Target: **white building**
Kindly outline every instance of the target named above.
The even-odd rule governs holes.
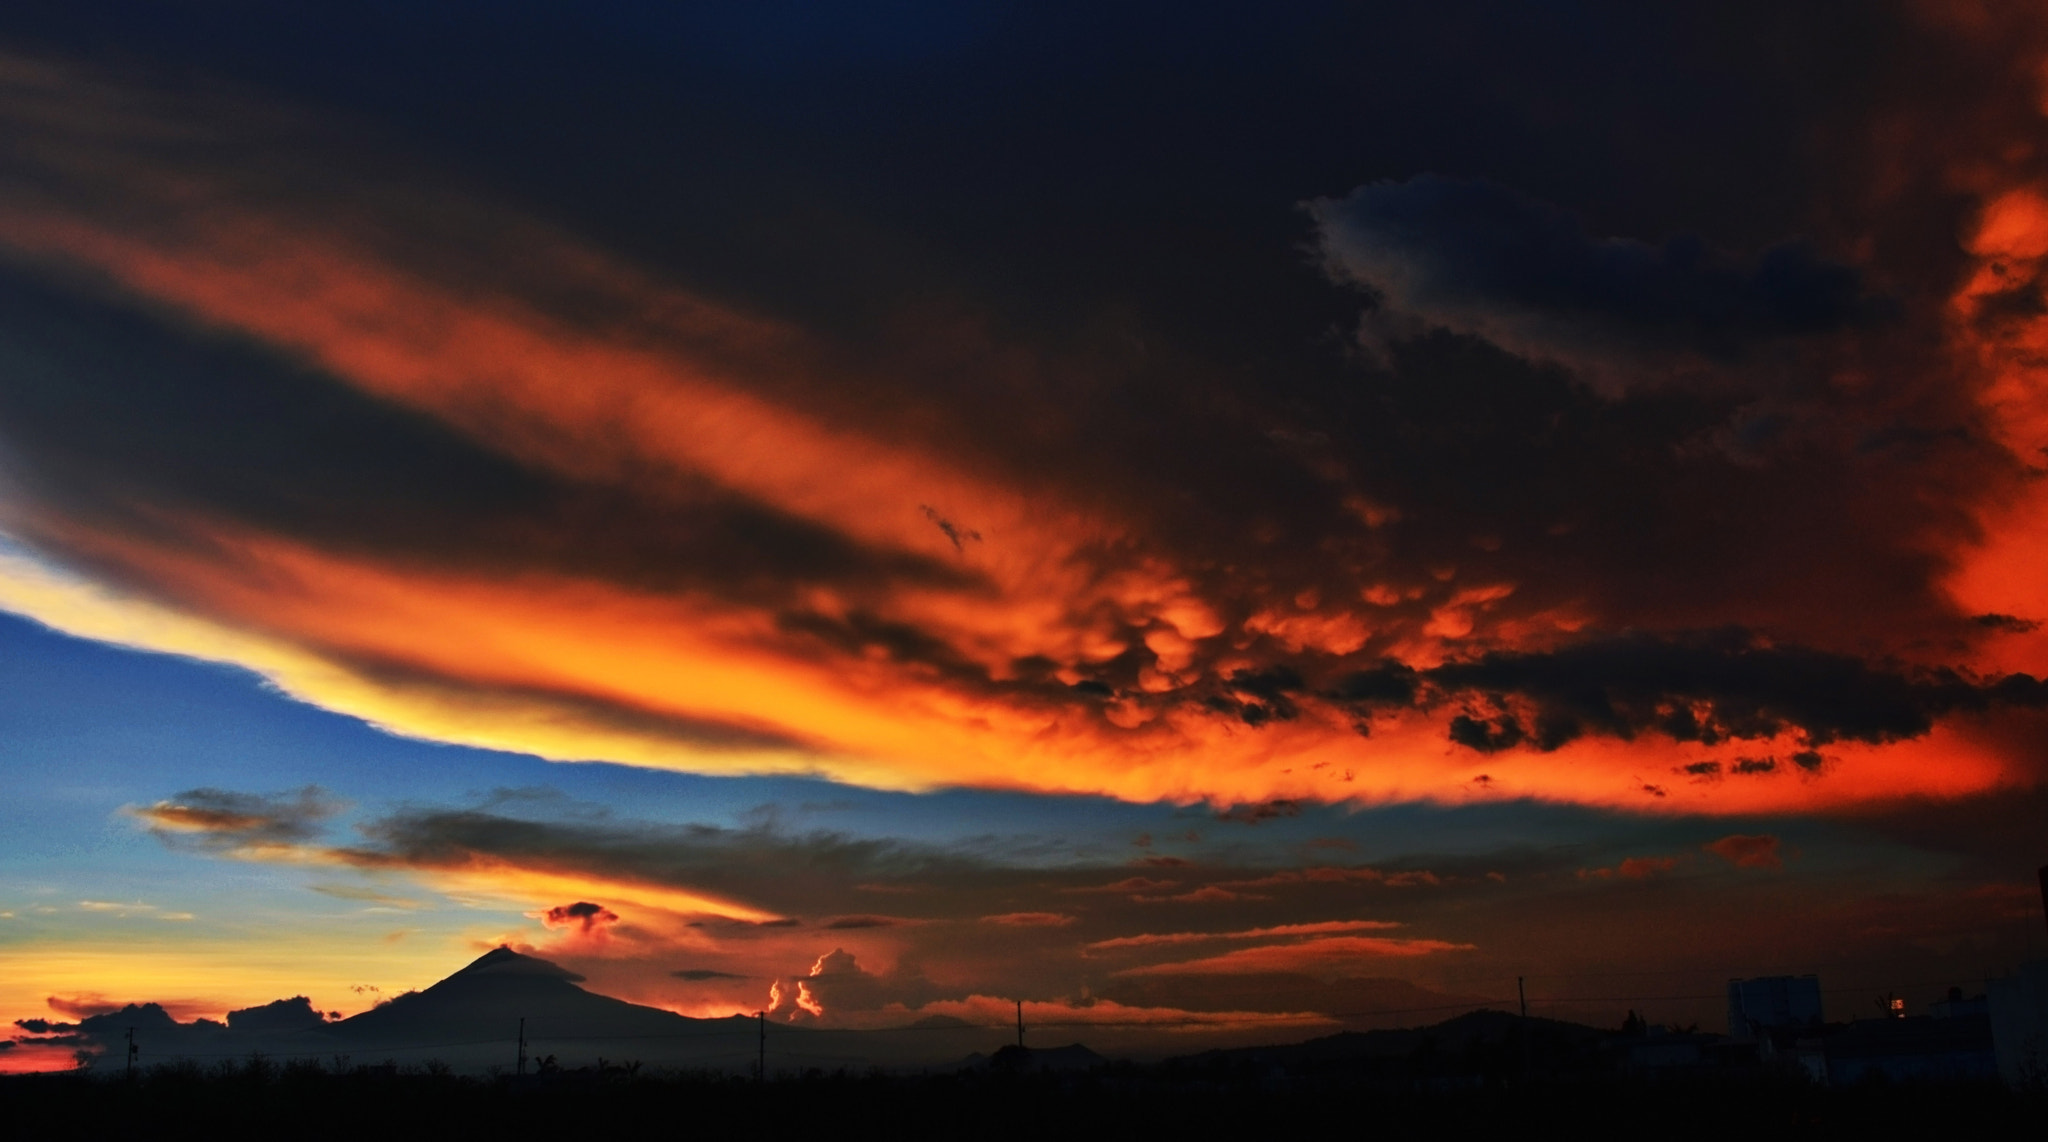
[[[2048,1088],[2048,959],[2022,964],[2012,976],[1987,980],[1987,1000],[1999,1076],[2013,1088]]]
[[[1730,980],[1728,984],[1728,1035],[1733,1039],[1745,1041],[1768,1040],[1770,1031],[1782,1029],[1819,1028],[1823,1022],[1820,985],[1816,975],[1762,977],[1744,980]]]

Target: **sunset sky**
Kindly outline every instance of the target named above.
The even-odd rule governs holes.
[[[292,995],[352,1014],[506,943],[582,972],[593,989],[696,1016],[762,1009],[799,1026],[892,1028],[934,1015],[1061,1026],[1157,1027],[1157,1048],[1430,1022],[1482,1000],[1605,1024],[1629,1010],[1718,1030],[1727,977],[1817,971],[1838,1018],[1893,990],[1918,1003],[2048,950],[2034,874],[2048,847],[2048,12],[2029,2],[1126,4],[764,1],[740,5],[15,0],[0,23],[0,1018],[67,1018],[150,1000],[187,1019]]]

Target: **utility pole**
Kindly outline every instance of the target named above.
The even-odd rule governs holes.
[[[134,1040],[134,1029],[131,1025],[126,1031],[126,1077],[132,1080],[139,1049]]]
[[[765,1031],[766,1025],[765,1010],[757,1011],[757,1082],[765,1083]]]
[[[1523,1065],[1523,1074],[1526,1081],[1531,1069],[1531,1047],[1525,984],[1525,977],[1517,976],[1517,983],[1520,1012]]]
[[[1021,1050],[1024,1046],[1024,1037],[1025,1027],[1022,1012],[1021,998],[1016,1003],[1016,1021],[1017,1045]]]
[[[518,1047],[517,1052],[516,1075],[523,1077],[526,1072],[527,1056],[528,1056],[525,1032],[525,1017],[520,1017],[518,1027]]]

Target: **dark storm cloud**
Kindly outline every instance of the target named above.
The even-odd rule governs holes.
[[[227,222],[350,241],[309,246],[300,268],[339,265],[402,310],[426,281],[460,326],[547,331],[417,368],[435,380],[474,366],[460,400],[349,372],[348,362],[418,347],[371,320],[328,341],[217,306],[217,279],[119,298],[107,281],[9,265],[0,430],[28,544],[98,578],[308,644],[355,679],[451,713],[422,733],[494,718],[602,731],[548,756],[592,757],[628,738],[647,755],[862,757],[989,727],[1061,725],[1078,772],[1010,765],[1031,734],[939,747],[902,785],[1042,779],[1051,787],[1273,803],[1296,789],[1237,787],[1272,740],[1345,748],[1377,709],[1427,710],[1431,739],[1486,752],[1658,734],[1701,744],[1789,731],[1814,744],[1912,739],[1947,712],[2033,703],[2026,683],[1906,676],[1885,655],[1962,662],[1973,640],[2024,633],[2025,614],[1961,615],[1939,584],[1996,457],[1947,374],[1926,366],[1940,305],[1894,285],[1955,267],[1956,202],[1917,199],[1870,242],[1871,124],[1913,104],[1878,80],[1912,66],[1954,75],[1941,100],[1983,100],[1985,88],[1896,8],[1794,13],[1768,4],[1552,11],[1477,1],[1438,11],[1187,9],[1168,24],[1127,11],[1092,15],[1086,50],[1071,50],[1068,7],[979,15],[929,51],[835,53],[831,69],[766,79],[654,11],[625,11],[573,38],[541,12],[492,23],[523,64],[485,67],[445,15],[193,12],[156,38],[38,5],[15,17],[37,43],[197,68],[302,110],[250,127],[161,76],[95,102],[66,87],[10,120],[31,140],[5,156],[55,202],[122,205],[87,220],[187,237],[177,203],[94,182],[115,154],[138,186],[188,185]],[[406,640],[409,622],[294,621],[249,602],[243,563],[215,528],[318,551],[308,595],[368,568],[409,585],[458,574],[467,589],[573,578],[579,591],[690,600],[666,646],[727,618],[717,652],[794,662],[882,710],[946,712],[857,741],[834,740],[816,689],[701,714],[642,668],[600,669],[610,639],[514,673],[488,652],[454,663]],[[775,410],[746,430],[680,419],[646,435],[679,451],[634,452],[644,416],[568,428],[614,363],[649,345],[685,348],[655,371]],[[1303,252],[1318,237],[1323,263],[1428,328],[1363,363],[1340,342],[1360,306]],[[1534,358],[1703,361],[1726,385],[1603,388]],[[207,127],[193,142],[74,135],[78,106]],[[528,355],[565,346],[536,403],[463,419]],[[770,493],[740,482],[802,450],[781,415],[844,444]],[[120,558],[138,541],[226,570],[176,595],[161,564]],[[1230,773],[1123,779],[1104,774],[1177,751]],[[1005,529],[957,503],[967,480],[1030,506]],[[330,42],[423,62],[371,86]],[[1715,648],[1660,634],[1733,624],[1778,647]],[[493,594],[470,629],[516,627],[547,608]],[[751,314],[747,330],[675,331],[697,304]],[[910,471],[877,494],[817,508],[811,490]],[[454,591],[403,599],[412,616],[444,614]],[[1369,795],[1362,768],[1311,795]],[[581,595],[545,616],[576,627]],[[51,139],[94,162],[49,160]]]
[[[1885,743],[1923,736],[1937,718],[1950,712],[2048,708],[2048,684],[2024,673],[1986,680],[1951,671],[1875,665],[1853,656],[1763,642],[1739,630],[1675,638],[1632,636],[1592,640],[1543,653],[1494,652],[1420,671],[1394,666],[1340,678],[1329,692],[1333,699],[1364,708],[1448,702],[1473,704],[1477,709],[1454,716],[1448,727],[1452,742],[1484,753],[1523,747],[1552,751],[1588,734],[1628,739],[1653,731],[1677,741],[1710,745],[1794,733],[1812,747],[1842,741]],[[1739,759],[1735,773],[1770,773],[1778,764],[1772,759]],[[1792,759],[1808,769],[1818,765],[1804,750]]]
[[[584,900],[572,904],[551,907],[542,914],[541,920],[550,927],[571,928],[587,934],[619,921],[619,915],[601,905]]]
[[[1568,363],[1655,365],[1659,356],[1683,352],[1728,359],[1754,341],[1833,330],[1871,320],[1886,308],[1869,298],[1857,269],[1828,262],[1806,243],[1786,243],[1746,258],[1712,250],[1696,236],[1677,236],[1657,246],[1631,239],[1594,236],[1571,213],[1495,184],[1425,175],[1406,181],[1363,185],[1341,199],[1320,199],[1310,207],[1332,275],[1372,291],[1383,331],[1398,334],[1404,322],[1489,338],[1509,350]]]
[[[810,744],[802,737],[765,727],[646,709],[609,696],[561,687],[522,686],[468,681],[387,657],[343,651],[331,656],[359,675],[401,693],[427,697],[448,709],[485,713],[510,706],[547,712],[555,717],[685,746],[702,746],[741,751],[791,750]]]
[[[797,914],[831,914],[856,883],[878,880],[924,882],[979,874],[986,862],[942,850],[898,841],[855,838],[828,832],[789,834],[771,830],[604,820],[528,819],[480,810],[428,809],[394,813],[359,826],[371,843],[329,850],[334,861],[359,867],[404,870],[463,869],[477,864],[543,871],[553,874],[692,887],[756,901],[786,915],[774,924],[798,926]],[[847,917],[856,928],[879,918]]]
[[[1270,820],[1292,818],[1300,815],[1301,807],[1297,801],[1285,799],[1252,804],[1232,806],[1215,814],[1215,820],[1254,825]]]
[[[322,1013],[314,1008],[308,998],[302,995],[286,999],[279,999],[263,1006],[234,1010],[227,1013],[226,1024],[231,1030],[253,1032],[287,1032],[308,1030],[324,1025],[326,1021]]]
[[[864,915],[837,917],[822,926],[826,930],[856,930],[895,927],[901,922],[893,917]]]
[[[707,588],[735,598],[786,599],[804,583],[958,582],[963,572],[934,562],[862,548],[830,530],[683,476],[634,486],[565,479],[508,457],[425,415],[399,408],[282,354],[111,300],[100,292],[28,277],[16,266],[0,265],[0,302],[19,318],[0,326],[0,475],[69,525],[96,524],[129,534],[160,535],[179,517],[195,515],[303,542],[423,561],[445,571],[480,571],[518,563],[650,589]],[[65,532],[41,527],[16,504],[12,525],[56,550],[67,551]]]

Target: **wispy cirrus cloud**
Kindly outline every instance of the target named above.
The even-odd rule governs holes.
[[[1317,936],[1297,942],[1273,944],[1233,950],[1201,958],[1127,968],[1117,974],[1125,976],[1198,975],[1246,975],[1264,973],[1333,973],[1356,974],[1363,965],[1378,961],[1421,957],[1470,950],[1475,946],[1438,940],[1358,936]]]
[[[1102,940],[1086,945],[1084,952],[1102,952],[1224,940],[1252,940],[1393,929],[1401,927],[1400,923],[1387,921],[1351,920],[1347,921],[1325,921],[1222,932],[1151,933]]]

